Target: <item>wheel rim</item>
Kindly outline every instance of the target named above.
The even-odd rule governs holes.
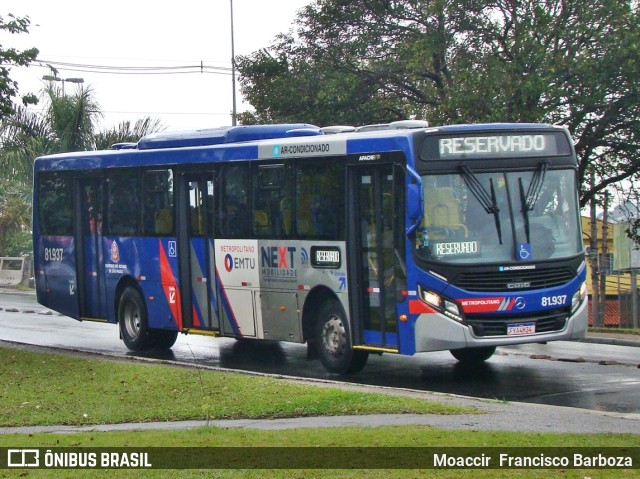
[[[139,336],[141,327],[141,318],[140,311],[136,304],[130,301],[124,308],[123,317],[123,323],[126,331],[128,335],[132,338],[136,338]]]
[[[342,355],[347,345],[346,331],[342,319],[336,316],[334,316],[324,323],[322,334],[322,341],[324,349],[331,355],[335,357]]]

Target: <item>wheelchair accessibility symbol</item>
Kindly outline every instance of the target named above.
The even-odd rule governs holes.
[[[532,249],[530,244],[528,243],[519,243],[517,246],[518,256],[518,260],[523,261],[529,260],[532,259]]]
[[[169,257],[177,257],[177,242],[175,241],[169,241],[168,244],[168,253]]]

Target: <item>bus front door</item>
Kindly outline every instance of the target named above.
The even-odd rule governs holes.
[[[195,329],[216,332],[220,330],[219,322],[218,305],[215,294],[216,288],[215,263],[213,237],[214,199],[214,180],[213,173],[181,174],[178,203],[181,213],[178,219],[180,263],[180,273],[182,288],[182,313],[184,329]]]
[[[80,319],[105,321],[107,317],[106,306],[106,296],[102,232],[102,208],[103,196],[102,179],[98,177],[78,178],[75,193],[76,215],[75,234],[77,274],[77,280],[75,285],[69,284],[70,294],[73,288],[76,289],[79,305]]]
[[[397,164],[385,163],[376,165],[355,166],[350,169],[350,217],[355,220],[351,222],[350,234],[353,239],[350,252],[351,262],[351,307],[354,320],[354,346],[370,350],[397,352],[399,348],[397,303],[400,299],[400,290],[405,286],[404,247],[402,228],[404,205],[402,190],[402,168]]]

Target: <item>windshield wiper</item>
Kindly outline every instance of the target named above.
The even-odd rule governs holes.
[[[463,179],[467,187],[488,214],[493,214],[498,235],[499,243],[502,244],[502,237],[499,213],[500,210],[497,205],[495,190],[492,179],[490,179],[490,195],[486,190],[482,184],[471,170],[465,165],[461,165],[460,168]]]
[[[542,162],[537,170],[535,171],[528,189],[526,195],[525,194],[521,176],[518,178],[520,197],[522,208],[521,210],[523,217],[527,242],[530,243],[530,234],[529,211],[532,211],[540,196],[544,182],[548,166],[548,162]]]

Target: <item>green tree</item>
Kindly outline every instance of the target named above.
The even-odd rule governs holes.
[[[0,119],[14,112],[14,99],[18,94],[18,83],[10,78],[10,66],[27,66],[36,59],[39,51],[35,48],[20,51],[14,48],[6,48],[0,43]],[[30,21],[28,17],[17,17],[11,14],[7,14],[8,20],[0,15],[0,32],[6,32],[13,34],[27,33],[30,25]],[[37,98],[33,95],[26,95],[21,98],[24,105],[37,103]]]
[[[547,122],[566,126],[574,139],[579,160],[582,206],[604,189],[623,180],[636,181],[640,170],[640,104],[638,92],[640,34],[637,2],[614,0],[492,0],[317,0],[299,13],[296,30],[278,37],[272,47],[238,59],[242,92],[256,110],[241,116],[242,121],[303,121],[322,125],[342,123],[359,124],[407,118],[428,119],[433,125],[490,121]]]
[[[255,112],[244,112],[239,115],[239,121],[243,124],[251,124],[281,122],[310,122],[322,125],[348,123],[359,124],[370,122],[372,118],[381,121],[393,119],[397,116],[388,111],[383,98],[378,96],[376,82],[361,78],[352,72],[335,70],[330,66],[323,63],[310,63],[299,60],[306,58],[305,54],[297,50],[298,46],[290,45],[292,55],[272,56],[268,50],[261,50],[247,57],[238,57],[238,67],[242,74],[242,92],[247,100],[254,108]]]

